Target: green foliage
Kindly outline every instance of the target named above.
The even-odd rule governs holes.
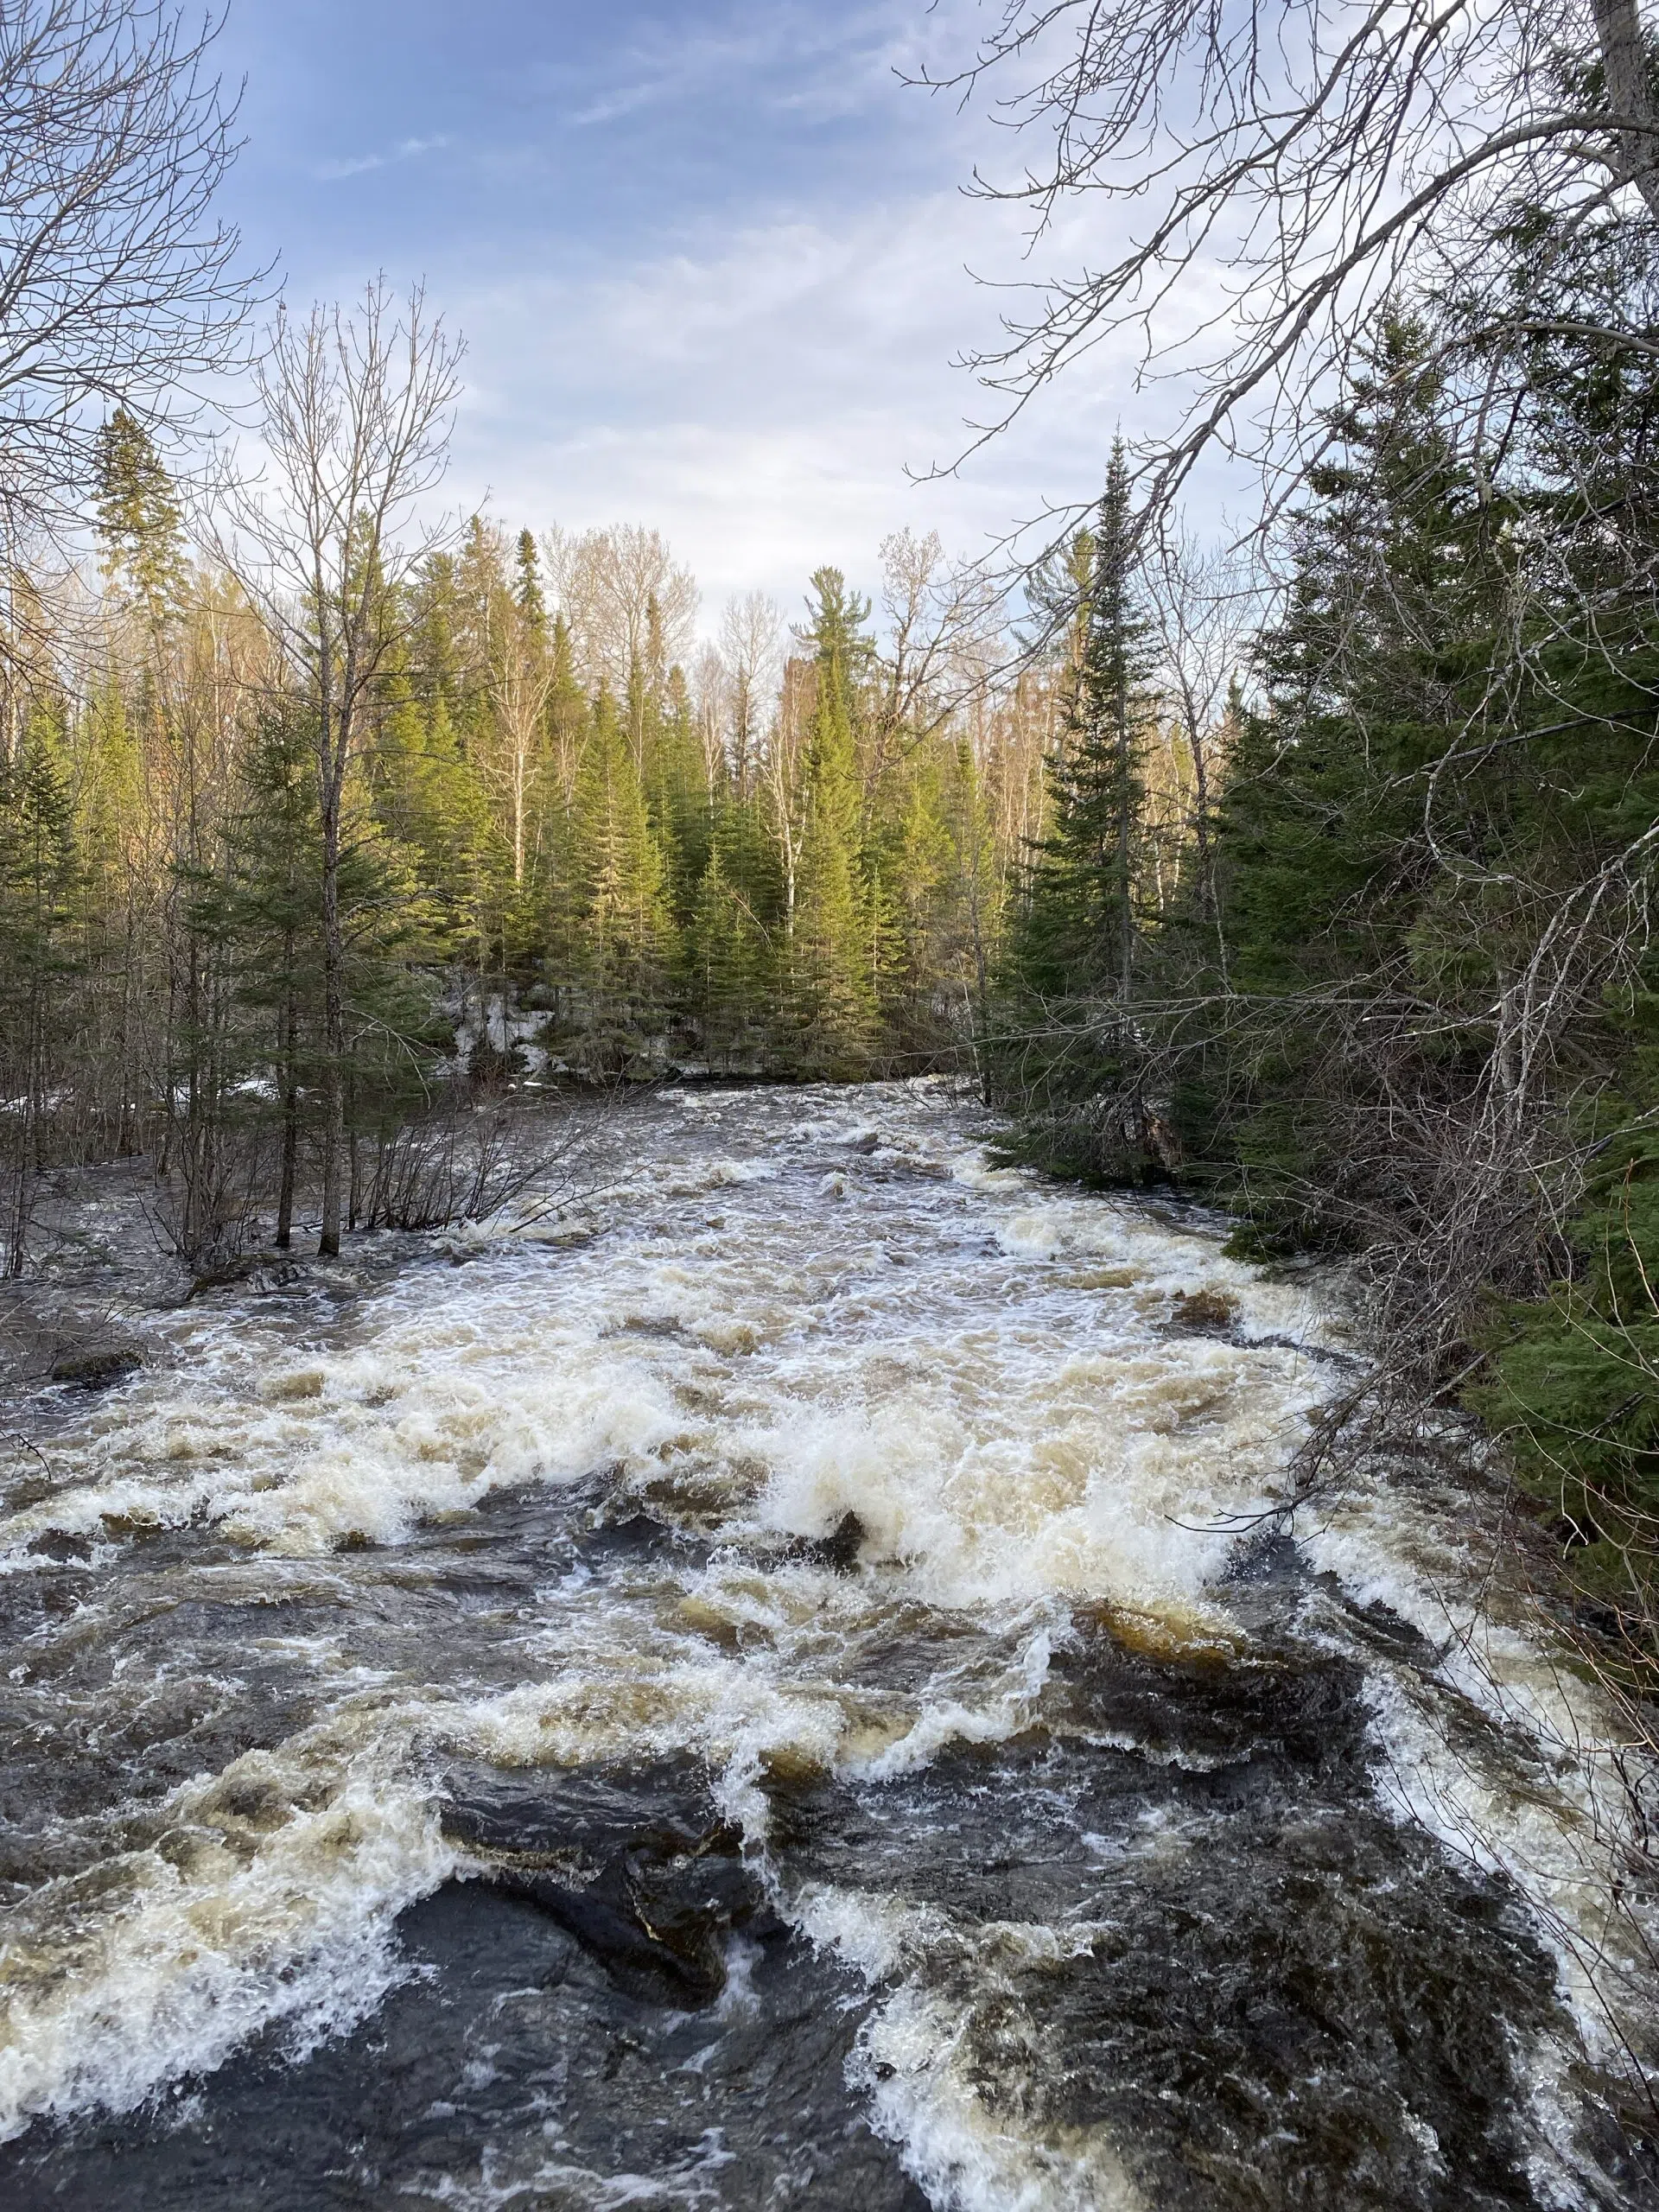
[[[872,650],[865,629],[869,605],[849,591],[841,571],[827,567],[814,573],[805,639],[813,648],[814,694],[804,785],[802,835],[788,951],[787,1052],[802,1073],[835,1077],[868,1072],[876,1034],[876,913],[864,861],[858,758],[859,681]]]
[[[1579,1554],[1576,1570],[1588,1585],[1623,1595],[1631,1579],[1649,1580],[1659,1567],[1659,1134],[1640,1128],[1611,1146],[1599,1166],[1569,1240],[1576,1266],[1540,1300],[1509,1302],[1493,1325],[1490,1376],[1471,1395],[1472,1403],[1507,1440],[1522,1482],[1560,1516]]]
[[[432,685],[425,705],[417,700],[407,673],[397,671],[385,682],[369,770],[375,815],[385,833],[407,855],[432,934],[433,950],[453,959],[476,958],[480,938],[488,820],[485,798],[463,747],[447,691],[442,683]]]
[[[1004,952],[988,1052],[996,1092],[1025,1114],[1027,1154],[1072,1173],[1117,1173],[1133,1179],[1147,1170],[1139,1106],[1120,1107],[1133,1082],[1132,1007],[1144,927],[1135,898],[1144,807],[1142,757],[1149,715],[1147,626],[1139,596],[1138,556],[1127,464],[1121,442],[1115,448],[1094,531],[1074,541],[1068,574],[1087,593],[1073,623],[1077,659],[1068,688],[1059,744],[1049,772],[1050,828],[1033,847]]]
[[[1581,1586],[1611,1603],[1649,1662],[1659,1556],[1659,1004],[1649,935],[1659,810],[1659,485],[1650,456],[1659,378],[1650,349],[1615,342],[1611,302],[1650,276],[1589,223],[1533,246],[1539,274],[1526,299],[1539,332],[1526,364],[1483,359],[1484,331],[1384,316],[1337,409],[1286,536],[1289,578],[1229,711],[1202,880],[1154,916],[1139,904],[1133,843],[1149,810],[1132,745],[1113,747],[1111,702],[1134,682],[1131,593],[1115,585],[1112,488],[1089,558],[1090,603],[1077,628],[1064,753],[1050,777],[1051,814],[1008,936],[990,1056],[1000,1090],[1022,1110],[1019,1154],[1077,1173],[1135,1177],[1153,1141],[1160,1160],[1240,1217],[1229,1249],[1252,1260],[1334,1247],[1365,1256],[1390,1359],[1425,1396],[1460,1391],[1506,1439],[1520,1479],[1559,1519]],[[1466,432],[1504,390],[1503,436],[1473,453]],[[1065,610],[1058,570],[1035,594],[1047,620]],[[1446,367],[1460,339],[1473,392]]]
[[[147,430],[126,409],[118,406],[101,429],[95,458],[95,517],[105,575],[121,583],[153,617],[179,596],[185,571],[181,511],[170,477]]]
[[[575,974],[565,980],[576,989],[582,1011],[581,1058],[606,1070],[626,1068],[646,1049],[655,1024],[662,1016],[675,939],[663,852],[649,816],[632,744],[610,695],[601,693],[577,779],[571,819],[569,881],[575,932]]]

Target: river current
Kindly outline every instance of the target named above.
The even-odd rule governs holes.
[[[1383,1470],[1277,1522],[1287,1460],[1355,1357],[1319,1291],[1224,1259],[1222,1224],[1175,1206],[1088,1196],[988,1162],[983,1117],[948,1085],[661,1094],[597,1135],[588,1193],[465,1237],[363,1239],[344,1263],[205,1294],[154,1321],[145,1369],[108,1392],[48,1391],[8,1468],[0,1531],[0,2204],[128,2212],[444,2206],[460,2211],[1120,2212],[1651,2205],[1639,2085],[1656,2014],[1629,1767],[1599,1702],[1504,1589],[1496,1510],[1468,1480]]]

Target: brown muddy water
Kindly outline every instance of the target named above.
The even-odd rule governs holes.
[[[200,1297],[153,1322],[148,1365],[108,1390],[37,1393],[0,1521],[0,2205],[194,2212],[444,2206],[463,2211],[1092,2212],[1640,2206],[1659,2199],[1632,2116],[1656,2013],[1633,1824],[1605,1715],[1489,1579],[1496,1517],[1475,1493],[1382,1474],[1283,1529],[1262,1521],[1310,1411],[1352,1370],[1340,1326],[1311,1291],[1226,1261],[1205,1217],[1075,1193],[987,1164],[982,1117],[943,1085],[666,1095],[629,1115],[588,1199],[470,1239],[365,1239],[343,1265]]]

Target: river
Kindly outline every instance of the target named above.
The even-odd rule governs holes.
[[[1656,2012],[1634,1827],[1601,1707],[1505,1590],[1496,1507],[1453,1468],[1374,1472],[1281,1526],[1268,1515],[1311,1413],[1353,1372],[1353,1349],[1316,1290],[1224,1259],[1221,1224],[1176,1206],[1089,1196],[988,1162],[982,1116],[948,1085],[659,1094],[598,1136],[588,1195],[468,1237],[363,1238],[342,1263],[200,1296],[152,1320],[146,1367],[111,1390],[44,1392],[6,1478],[0,1886],[0,2203],[95,2212],[444,2206],[460,2211],[1141,2212],[1654,2205],[1659,2190],[1628,2125]]]

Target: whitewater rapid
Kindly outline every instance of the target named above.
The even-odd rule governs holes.
[[[1223,1225],[1175,1206],[1083,1195],[988,1162],[980,1114],[944,1084],[658,1096],[597,1134],[586,1190],[464,1237],[379,1240],[270,1292],[219,1292],[156,1322],[145,1370],[99,1398],[50,1394],[0,1516],[0,1594],[8,1615],[0,1994],[0,2129],[18,2202],[379,2204],[421,2199],[465,2208],[925,2203],[971,2212],[1196,2205],[1614,2205],[1652,2201],[1611,2119],[1645,2056],[1652,1983],[1608,1716],[1516,1608],[1488,1603],[1494,1520],[1453,1484],[1372,1479],[1281,1526],[1287,1462],[1355,1358],[1329,1294],[1223,1257]],[[716,1999],[653,1996],[568,1904],[618,1839],[626,1866],[724,1867]],[[288,2098],[328,2068],[395,2107],[391,2053],[435,2090],[365,2164],[350,2110],[316,2151],[283,2152]],[[531,1860],[564,1883],[553,1923],[490,1884]],[[238,2159],[262,2128],[282,2177],[253,2187]],[[619,2057],[597,2090],[582,2069],[601,2042]]]

